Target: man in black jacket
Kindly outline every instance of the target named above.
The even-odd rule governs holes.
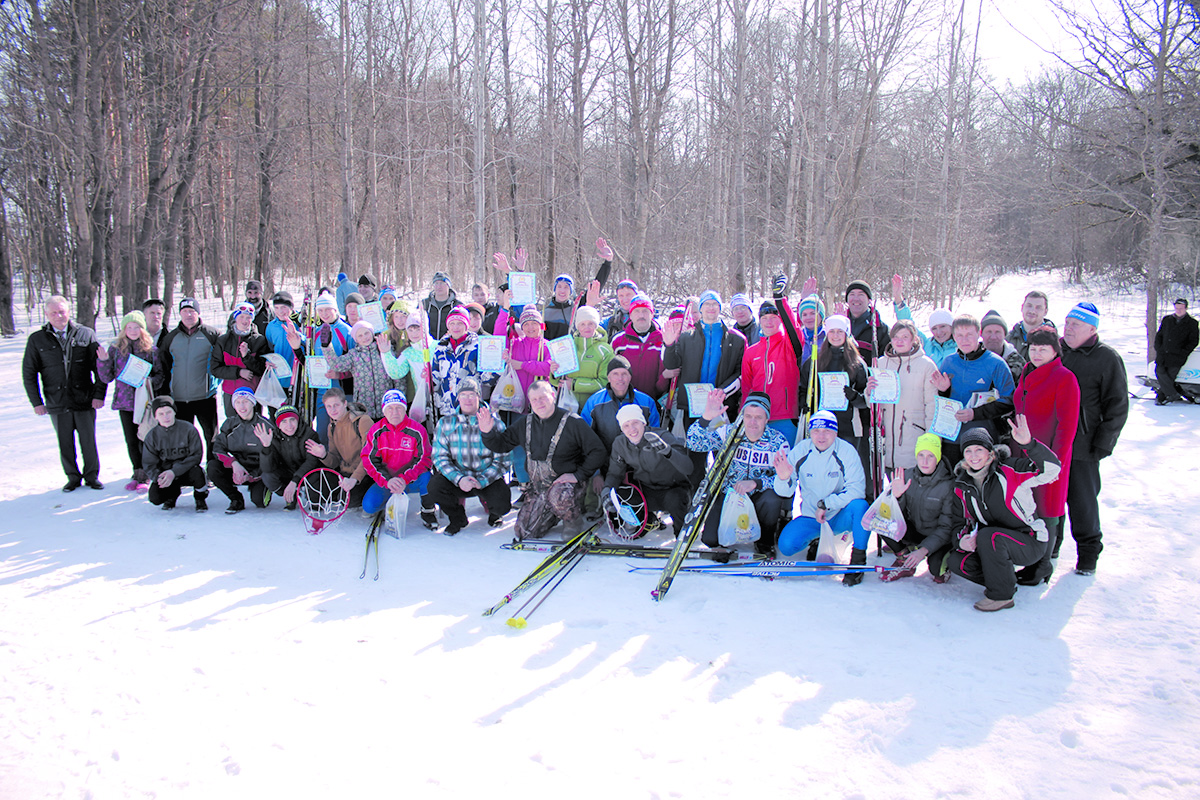
[[[143,445],[143,466],[147,473],[149,484],[148,501],[166,511],[174,509],[184,486],[192,486],[194,490],[195,509],[198,513],[207,512],[207,478],[201,464],[203,452],[199,435],[192,424],[177,424],[175,401],[168,395],[159,395],[152,400],[151,406],[158,424],[147,433]]]
[[[1092,575],[1096,569],[1098,557],[1103,548],[1100,524],[1098,495],[1101,488],[1099,461],[1112,454],[1128,414],[1128,382],[1124,363],[1116,350],[1098,340],[1099,311],[1092,303],[1078,303],[1067,315],[1062,338],[1062,364],[1074,373],[1080,386],[1081,410],[1072,452],[1067,501],[1071,530],[1077,546],[1077,574]],[[1052,556],[1057,556],[1062,537],[1061,527],[1053,543]]]
[[[72,492],[84,483],[97,491],[104,488],[98,477],[100,466],[95,435],[96,410],[103,408],[107,385],[99,379],[96,354],[99,346],[93,329],[71,323],[69,302],[63,296],[54,295],[45,304],[47,324],[30,336],[25,350],[22,371],[27,396],[37,416],[49,415],[57,435],[61,462],[68,481],[63,487],[63,492]],[[83,458],[82,473],[77,463],[76,435]]]
[[[1163,318],[1155,338],[1155,373],[1159,386],[1156,399],[1158,406],[1184,399],[1194,402],[1190,397],[1182,394],[1176,384],[1179,373],[1200,341],[1200,326],[1195,319],[1188,314],[1188,304],[1186,299],[1180,298],[1174,302],[1174,313]]]

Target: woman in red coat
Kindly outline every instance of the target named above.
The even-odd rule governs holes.
[[[1062,364],[1059,340],[1056,332],[1045,325],[1028,334],[1029,363],[1024,370],[1013,395],[1015,415],[1025,414],[1032,435],[1054,452],[1063,466],[1056,482],[1035,487],[1033,493],[1038,517],[1044,520],[1053,542],[1063,526],[1072,449],[1080,414],[1080,389],[1075,375]],[[1017,572],[1018,583],[1022,585],[1037,585],[1048,580],[1053,571],[1050,547],[1040,561]]]

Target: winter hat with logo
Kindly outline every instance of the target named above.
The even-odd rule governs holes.
[[[823,410],[813,414],[808,423],[808,428],[810,431],[819,429],[830,430],[836,432],[838,429],[838,424],[836,416],[831,411]]]
[[[1066,316],[1067,319],[1076,319],[1094,327],[1098,328],[1100,323],[1100,313],[1097,307],[1093,304],[1089,302],[1081,302],[1074,306]]]
[[[183,310],[185,308],[190,308],[199,312],[199,307],[196,298],[192,297],[183,297],[179,303],[179,310]]]
[[[405,406],[407,409],[407,401],[403,392],[396,389],[391,389],[384,393],[381,404],[381,407],[385,410],[389,405],[398,404]]]
[[[300,418],[298,409],[294,406],[290,405],[284,405],[278,408],[275,417],[275,422],[277,426],[281,424],[288,419],[295,419],[298,423]]]

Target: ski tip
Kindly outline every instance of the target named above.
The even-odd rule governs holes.
[[[514,617],[507,620],[506,624],[510,627],[519,629],[523,629],[527,627],[527,622],[525,618],[519,617]]]

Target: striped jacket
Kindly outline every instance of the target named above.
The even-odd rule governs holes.
[[[407,416],[395,427],[385,418],[374,424],[365,437],[361,455],[364,467],[376,484],[384,487],[390,478],[401,477],[408,485],[431,468],[430,445],[425,429]]]
[[[774,486],[775,472],[773,464],[775,453],[788,447],[787,438],[776,429],[767,427],[761,437],[754,443],[745,438],[738,446],[725,477],[722,492],[742,480],[755,480],[759,491]],[[698,418],[687,430],[686,445],[689,450],[700,452],[716,451],[722,447],[733,430],[733,426],[719,418],[710,425],[702,418]]]
[[[485,448],[476,416],[455,413],[439,419],[434,436],[432,461],[434,468],[445,478],[455,484],[464,477],[474,477],[484,487],[503,477],[508,465],[508,456]],[[497,432],[504,429],[504,423],[496,418],[495,423]]]

